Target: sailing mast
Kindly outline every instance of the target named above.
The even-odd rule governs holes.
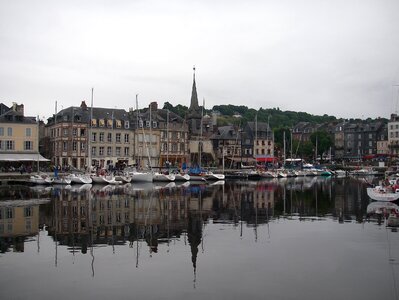
[[[166,137],[166,160],[168,168],[168,172],[169,170],[169,154],[168,156],[169,152],[169,109],[167,109],[167,120]]]
[[[199,149],[199,168],[201,172],[201,153],[202,143],[203,127],[203,115],[205,103],[205,99],[203,97],[203,103],[201,111],[201,117],[200,128],[200,132]]]
[[[91,103],[90,116],[89,125],[88,140],[88,145],[87,149],[88,155],[88,164],[87,162],[88,167],[88,171],[91,172],[92,165],[92,161],[91,144],[91,138],[92,128],[93,110],[93,102],[94,88],[92,88],[91,91]]]

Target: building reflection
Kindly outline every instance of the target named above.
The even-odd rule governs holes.
[[[302,178],[274,179],[258,181],[232,181],[202,184],[129,184],[121,186],[100,186],[94,185],[72,186],[55,186],[51,188],[37,188],[28,190],[38,195],[51,198],[51,202],[41,206],[37,202],[11,206],[4,201],[0,201],[0,231],[1,251],[24,251],[24,241],[39,234],[39,227],[46,223],[46,230],[58,246],[65,246],[72,253],[78,252],[86,253],[95,247],[106,246],[113,247],[114,252],[117,245],[127,245],[134,247],[135,243],[146,243],[148,252],[152,255],[158,252],[160,245],[166,245],[169,249],[171,241],[183,238],[187,240],[191,250],[191,260],[195,272],[198,256],[198,250],[202,242],[204,228],[210,224],[222,223],[253,228],[256,235],[258,227],[280,217],[298,217],[303,221],[329,217],[339,222],[364,221],[368,200],[363,182],[350,179],[312,178]]]
[[[11,250],[14,252],[24,252],[24,242],[29,239],[35,236],[39,233],[40,215],[39,205],[49,202],[49,200],[41,197],[36,191],[24,186],[15,186],[11,188],[8,186],[0,186],[0,208],[0,252],[4,253]]]

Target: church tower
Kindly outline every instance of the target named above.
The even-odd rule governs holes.
[[[195,65],[193,68],[193,82],[190,106],[187,112],[186,119],[187,117],[187,122],[189,126],[189,131],[191,135],[199,135],[200,131],[201,121],[202,116],[201,113],[201,109],[198,104],[198,99],[196,86],[195,75]]]

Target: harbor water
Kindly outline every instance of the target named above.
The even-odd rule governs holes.
[[[120,186],[84,185],[60,186],[0,186],[0,299],[241,299],[399,299],[399,234],[396,228],[386,227],[386,219],[367,214],[367,207],[371,202],[366,193],[367,182],[361,179],[343,178],[304,177],[255,181],[241,180],[206,183],[128,184]]]

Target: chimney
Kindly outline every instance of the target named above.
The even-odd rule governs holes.
[[[151,111],[156,111],[158,108],[157,102],[153,101],[155,102],[151,102],[150,105]]]
[[[81,102],[80,108],[81,106],[82,110],[87,110],[87,106],[84,100]]]
[[[12,110],[20,113],[23,115],[24,115],[24,106],[23,104],[19,105],[15,102],[13,102],[12,105]]]

